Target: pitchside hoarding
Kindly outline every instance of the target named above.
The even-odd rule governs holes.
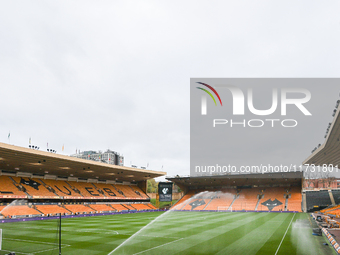
[[[161,182],[158,184],[158,188],[159,200],[161,202],[171,202],[172,200],[172,189],[173,183],[167,182]]]
[[[303,169],[302,162],[310,155],[313,148],[322,144],[329,124],[333,119],[332,115],[339,99],[340,86],[340,79],[336,78],[191,78],[190,84],[190,176],[200,176],[213,175],[299,171]]]

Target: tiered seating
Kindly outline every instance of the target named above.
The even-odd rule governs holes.
[[[178,210],[180,210],[185,206],[188,201],[187,200],[191,198],[191,197],[195,195],[195,190],[190,190],[187,194],[182,197],[176,204],[173,209]]]
[[[333,207],[327,208],[326,208],[320,211],[321,212],[325,214],[332,214],[338,209],[340,209],[340,205],[338,205]]]
[[[288,200],[287,210],[290,211],[297,211],[301,212],[302,210],[302,198],[301,187],[292,187],[289,192],[291,195],[291,196]]]
[[[236,194],[236,190],[232,189],[229,189],[225,190],[216,192],[215,196],[216,196],[208,205],[205,209],[206,210],[220,210],[218,209],[222,207],[224,208],[228,208],[234,199],[234,198]]]
[[[157,209],[155,206],[150,203],[148,204],[147,205],[147,206],[154,210]]]
[[[100,212],[111,211],[115,211],[115,209],[114,209],[108,205],[104,204],[89,204],[90,207],[96,211]]]
[[[124,204],[124,206],[130,210],[136,210],[136,209],[133,205],[129,204]]]
[[[127,211],[128,209],[124,206],[120,204],[111,204],[111,205],[115,210],[120,211]]]
[[[269,188],[265,188],[263,194],[264,195],[260,202],[259,206],[258,206],[257,210],[266,211],[284,211],[285,207],[285,201],[284,194],[288,195],[287,190],[287,188],[279,187],[271,187]]]
[[[132,185],[130,186],[136,194],[141,196],[142,198],[149,199],[149,198],[138,186]]]
[[[137,209],[138,210],[150,210],[150,207],[148,205],[144,204],[133,204],[133,207]]]
[[[73,213],[79,213],[90,212],[94,212],[94,210],[93,209],[82,204],[77,204],[73,205],[65,205],[65,208]]]
[[[26,205],[20,205],[16,206],[9,206],[2,210],[1,213],[2,215],[7,217],[8,216],[16,216],[33,215],[40,215],[41,213],[32,208],[31,208]]]
[[[114,199],[125,199],[124,195],[120,194],[111,184],[95,183],[95,187],[96,187],[104,192],[104,194],[107,198]]]
[[[26,177],[12,177],[14,181],[18,184],[23,186],[26,190],[27,193],[34,198],[60,198],[53,193],[53,192],[46,189],[39,179],[33,179]]]
[[[328,206],[332,205],[329,194],[327,190],[323,190],[319,191],[306,191],[306,197],[307,207],[307,211],[311,210],[315,207],[313,206]]]
[[[255,210],[256,205],[258,201],[257,195],[260,193],[259,189],[253,188],[249,188],[251,189],[242,189],[239,193],[239,195],[234,202],[232,206],[232,210]]]
[[[81,194],[77,193],[73,190],[71,188],[65,181],[47,180],[40,180],[43,182],[48,186],[52,188],[57,195],[64,198],[65,199],[80,199],[84,197]]]
[[[62,213],[60,214],[69,213],[69,211],[64,208],[59,206],[60,205],[37,205],[36,208],[38,210],[44,214],[46,215],[49,214],[57,214]]]
[[[126,185],[114,184],[116,185],[111,185],[117,188],[115,189],[121,190],[127,198],[128,197],[134,199],[142,199],[141,197],[134,192],[131,188],[132,187],[130,187]]]
[[[0,176],[0,198],[27,198],[27,194],[25,192],[21,191],[14,185],[12,180],[7,176]]]
[[[91,183],[67,181],[67,182],[71,187],[74,190],[79,190],[82,195],[87,199],[105,199],[105,195],[102,194],[98,192],[95,186]]]

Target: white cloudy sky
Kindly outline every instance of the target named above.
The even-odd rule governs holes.
[[[125,165],[149,166],[152,170],[164,170],[170,175],[189,175],[189,77],[339,77],[340,63],[340,30],[339,1],[155,1],[0,1],[0,72],[1,92],[0,109],[1,113],[0,142],[9,142],[7,136],[10,131],[10,144],[28,147],[28,140],[46,150],[46,144],[64,154],[73,154],[77,150],[104,150],[109,148],[125,155]],[[64,143],[65,151],[60,151]]]

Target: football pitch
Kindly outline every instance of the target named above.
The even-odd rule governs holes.
[[[248,254],[270,254],[274,255],[301,254],[336,254],[330,246],[322,245],[327,242],[325,236],[313,236],[308,213],[276,213],[216,212],[170,211],[165,213],[161,212],[150,212],[103,216],[72,218],[62,219],[62,254],[70,255],[129,254],[141,254],[145,255],[154,254]],[[52,255],[59,254],[58,243],[58,220],[44,220],[42,221],[30,221],[14,223],[1,223],[0,227],[3,231],[1,255],[13,252],[17,255],[24,254]]]

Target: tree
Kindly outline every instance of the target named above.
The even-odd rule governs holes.
[[[151,179],[147,180],[147,193],[157,193],[158,191],[158,183],[154,180],[156,179]]]

